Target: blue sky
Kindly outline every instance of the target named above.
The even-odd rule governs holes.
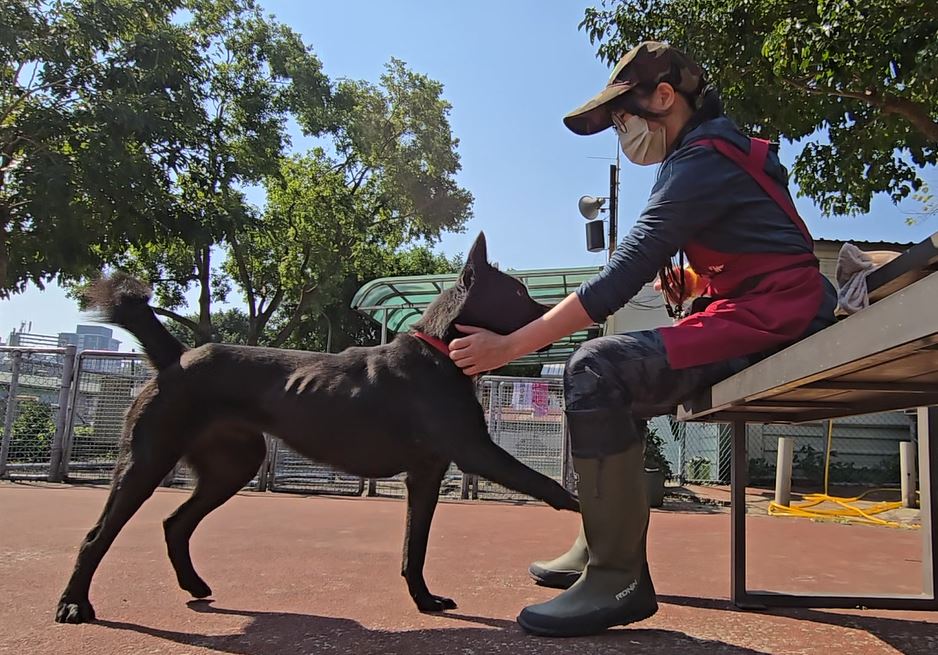
[[[465,233],[445,235],[438,249],[449,254],[465,252],[480,229],[487,234],[490,257],[504,268],[527,268],[602,265],[604,254],[585,252],[584,222],[576,210],[577,199],[584,194],[607,195],[608,169],[618,147],[612,133],[578,138],[563,127],[561,116],[604,86],[609,69],[595,57],[595,49],[577,26],[588,3],[478,0],[467,3],[365,0],[355,3],[260,0],[265,8],[298,31],[320,56],[329,77],[377,80],[390,57],[402,59],[412,68],[442,82],[446,99],[452,104],[451,124],[459,142],[463,168],[458,181],[475,196],[474,215]],[[798,207],[816,238],[901,241],[919,241],[938,229],[935,219],[909,228],[904,213],[881,198],[867,217],[824,218],[810,202],[799,198]],[[0,304],[0,334],[5,338],[22,321],[32,321],[34,332],[49,334],[71,330],[83,318],[61,289],[52,286],[43,292],[33,289]],[[625,161],[620,176],[620,234],[627,230],[644,205],[655,172],[654,167],[640,168]],[[782,144],[782,160],[790,166],[796,151],[790,144]]]

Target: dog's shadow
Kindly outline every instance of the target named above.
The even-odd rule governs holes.
[[[613,630],[600,636],[574,640],[552,640],[528,636],[512,621],[451,613],[441,614],[439,618],[480,627],[447,627],[396,631],[366,628],[354,620],[284,612],[242,611],[215,607],[208,601],[193,601],[188,605],[197,612],[245,617],[251,619],[240,634],[216,635],[183,633],[125,622],[99,620],[96,624],[113,629],[131,631],[183,645],[234,655],[301,655],[309,653],[408,655],[437,655],[442,652],[459,653],[501,652],[522,655],[593,653],[621,653],[624,647],[629,653],[692,653],[703,652],[724,655],[767,655],[763,652],[711,640],[695,639],[679,632],[656,629]]]

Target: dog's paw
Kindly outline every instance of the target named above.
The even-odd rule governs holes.
[[[457,605],[452,599],[440,596],[428,595],[425,597],[415,599],[418,609],[422,612],[439,612],[447,610],[456,609]]]
[[[580,505],[577,497],[564,489],[561,489],[561,492],[555,495],[552,499],[548,501],[551,507],[558,510],[565,510],[579,513],[580,509]]]
[[[55,622],[60,623],[79,624],[95,620],[95,613],[91,603],[87,600],[72,602],[64,599],[60,601],[55,614]]]
[[[202,579],[196,579],[184,583],[180,583],[181,588],[191,594],[194,599],[203,599],[211,596],[212,592],[210,587]]]

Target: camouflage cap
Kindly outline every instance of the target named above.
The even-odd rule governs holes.
[[[587,102],[564,117],[564,123],[573,132],[580,135],[591,135],[609,128],[612,124],[609,103],[639,85],[654,86],[662,82],[668,82],[678,91],[693,98],[699,94],[705,83],[705,75],[700,66],[678,49],[663,43],[646,41],[634,48],[623,57],[614,69],[605,88]]]

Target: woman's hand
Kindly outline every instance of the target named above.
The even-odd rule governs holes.
[[[709,279],[695,272],[689,267],[684,267],[686,288],[682,299],[678,297],[677,289],[669,289],[669,293],[663,293],[668,301],[673,305],[679,305],[688,300],[701,296],[705,291],[709,283]],[[660,276],[655,278],[654,287],[655,291],[662,292],[662,282]],[[671,268],[675,279],[679,278],[681,271],[679,267],[675,266]]]
[[[454,339],[450,344],[450,357],[465,374],[472,376],[497,369],[516,359],[519,355],[514,352],[511,335],[500,335],[480,327],[458,325],[454,327],[467,336]]]
[[[459,325],[454,326],[466,336],[455,339],[450,343],[450,357],[465,374],[473,376],[497,369],[523,356],[535,351],[577,331],[582,330],[594,323],[575,293],[572,293],[542,316],[508,335],[500,335],[480,327]]]

